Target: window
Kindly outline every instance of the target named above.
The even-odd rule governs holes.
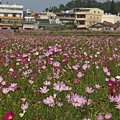
[[[4,16],[8,16],[8,13],[4,13]]]
[[[96,13],[96,11],[93,12]]]
[[[86,18],[86,15],[84,14],[81,14],[77,15],[77,18]]]
[[[90,21],[90,25],[92,25],[92,21]]]
[[[77,23],[79,25],[85,25],[85,20],[78,20]]]
[[[16,14],[13,14],[13,17],[16,17]]]

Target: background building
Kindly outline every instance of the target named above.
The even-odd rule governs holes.
[[[12,29],[14,24],[15,23],[16,23],[16,27],[19,29],[22,29],[22,25],[23,13],[23,5],[19,5],[13,4],[15,5],[9,5],[9,3],[3,4],[1,2],[0,7],[0,29]]]
[[[78,28],[89,28],[89,26],[90,26],[97,23],[101,23],[102,21],[102,16],[104,13],[104,11],[98,8],[75,8],[74,11],[76,16],[75,19],[77,27]]]
[[[102,22],[106,21],[110,22],[114,24],[119,21],[120,21],[120,15],[118,14],[119,15],[114,15],[109,13],[105,13],[107,14],[102,15]]]
[[[23,19],[23,29],[38,29],[38,23],[36,21],[37,17],[38,19],[38,14],[34,12],[29,9],[27,9],[26,14]]]

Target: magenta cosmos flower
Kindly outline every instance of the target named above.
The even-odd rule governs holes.
[[[13,120],[14,116],[15,116],[14,113],[15,112],[9,111],[5,113],[3,120]]]
[[[110,88],[108,92],[110,94],[118,94],[119,92],[119,90],[115,88],[111,87]]]
[[[107,83],[106,84],[110,87],[114,86],[115,84],[115,82],[110,80],[105,82]]]
[[[78,78],[77,80],[76,78],[73,82],[76,84],[80,83],[79,82]]]

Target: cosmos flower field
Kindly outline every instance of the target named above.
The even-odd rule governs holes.
[[[22,35],[16,34],[14,35],[12,31],[0,31],[0,120],[108,120],[106,119],[115,120],[120,120],[120,37],[92,36],[64,36],[34,35]]]

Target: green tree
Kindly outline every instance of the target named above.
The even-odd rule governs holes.
[[[116,12],[114,0],[112,0],[111,5],[110,3],[110,8],[109,12],[112,14],[116,14]]]

